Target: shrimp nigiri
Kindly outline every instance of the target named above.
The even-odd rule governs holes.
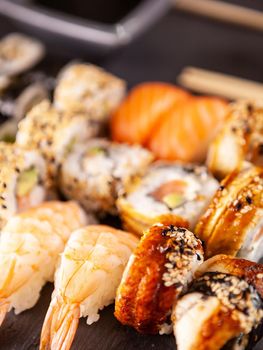
[[[56,273],[55,280],[55,290],[53,293],[52,300],[45,319],[41,336],[40,349],[66,350],[70,349],[72,343],[78,326],[79,318],[88,316],[87,320],[87,324],[91,324],[99,319],[98,311],[109,304],[114,300],[117,288],[120,282],[124,268],[132,252],[135,248],[138,242],[138,238],[129,233],[106,226],[100,225],[93,225],[73,232],[62,255],[60,265]]]
[[[138,143],[144,145],[159,123],[161,114],[172,106],[188,98],[189,94],[185,91],[170,84],[157,82],[152,83],[143,83],[134,88],[113,115],[111,121],[111,128],[112,136],[115,141],[133,143]]]
[[[148,146],[158,158],[169,160],[180,160],[186,162],[202,162],[205,158],[209,144],[221,126],[225,118],[227,105],[225,101],[212,97],[193,97],[163,113],[161,117],[162,122],[149,141]]]
[[[87,224],[87,218],[82,208],[76,202],[58,202],[54,201],[45,203],[13,217],[9,220],[3,229],[0,240],[0,326],[8,310],[14,307],[16,315],[21,312],[34,306],[38,300],[41,289],[47,281],[52,281],[54,276],[55,268],[59,254],[62,252],[71,232],[76,229]]]

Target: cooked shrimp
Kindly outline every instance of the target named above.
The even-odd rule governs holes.
[[[4,319],[6,313],[13,307],[16,314],[34,306],[38,300],[41,289],[47,281],[52,281],[58,256],[62,252],[71,232],[87,223],[87,219],[82,209],[74,202],[54,202],[45,202],[38,207],[32,209],[11,218],[3,229],[0,241],[0,325]]]
[[[50,306],[45,319],[41,335],[40,350],[48,349],[59,350],[66,350],[70,349],[72,343],[78,326],[79,318],[88,316],[87,320],[87,324],[91,324],[99,319],[98,311],[113,302],[123,271],[128,260],[138,241],[136,237],[129,233],[106,226],[100,225],[95,226],[91,226],[75,231],[71,236],[62,255],[60,265],[56,273],[55,282],[55,289]]]

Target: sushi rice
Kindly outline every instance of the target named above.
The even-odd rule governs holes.
[[[66,155],[70,152],[75,142],[85,141],[89,138],[97,134],[99,126],[86,116],[82,114],[68,114],[60,113],[55,109],[53,107],[48,100],[44,100],[33,108],[19,124],[16,140],[18,146],[30,149],[38,150],[42,155],[47,163],[48,177],[47,185],[52,189],[56,186],[58,168]]]
[[[103,225],[92,225],[73,232],[61,257],[61,260],[55,276],[55,289],[52,296],[52,300],[42,329],[40,349],[69,349],[75,335],[80,317],[87,317],[87,325],[91,324],[99,319],[99,310],[112,303],[115,297],[117,288],[119,284],[125,267],[132,252],[138,243],[138,239],[132,234]]]
[[[65,66],[58,78],[58,83],[54,95],[54,104],[57,109],[64,112],[72,111],[87,114],[98,121],[103,121],[107,120],[109,116],[119,104],[124,97],[126,88],[125,82],[100,68],[94,65],[83,63],[73,63]]]
[[[89,222],[90,218],[88,218],[81,207],[76,202],[66,202],[50,201],[42,204],[25,212],[12,217],[3,229],[0,241],[0,267],[1,271],[0,280],[0,320],[3,319],[6,312],[13,308],[16,314],[32,307],[35,305],[39,297],[41,289],[46,282],[53,281],[56,263],[72,231],[85,225]]]
[[[148,227],[155,222],[159,222],[166,217],[178,217],[187,221],[191,229],[192,229],[199,218],[206,208],[215,192],[218,187],[218,183],[207,171],[205,167],[185,165],[181,165],[177,163],[156,163],[150,167],[145,175],[141,178],[134,181],[128,189],[126,193],[118,199],[117,206],[124,223],[125,227],[140,234]]]
[[[151,153],[139,146],[131,146],[111,142],[104,139],[93,139],[82,145],[77,145],[62,164],[60,175],[60,188],[62,192],[67,198],[78,200],[87,211],[94,211],[101,215],[105,213],[109,213],[116,214],[115,202],[118,196],[131,181],[135,177],[143,174],[153,158]]]
[[[0,228],[2,228],[9,218],[13,216],[16,213],[37,205],[44,201],[46,194],[45,182],[46,176],[46,166],[44,160],[37,152],[23,149],[18,147],[14,144],[8,144],[0,141]]]

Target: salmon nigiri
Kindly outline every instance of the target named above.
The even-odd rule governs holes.
[[[179,88],[167,83],[154,82],[152,83],[144,83],[139,85],[132,90],[128,96],[120,106],[112,117],[111,124],[111,130],[112,136],[115,141],[133,143],[138,143],[144,145],[151,135],[159,123],[162,113],[174,105],[188,98],[190,94]]]
[[[206,155],[209,144],[216,134],[225,119],[227,104],[225,101],[214,97],[207,97],[193,97],[187,100],[183,103],[177,104],[161,115],[162,122],[155,131],[148,143],[148,146],[158,158],[169,160],[180,160],[184,162],[200,162],[204,160]]]

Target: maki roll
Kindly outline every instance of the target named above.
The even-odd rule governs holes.
[[[234,170],[237,169],[241,169],[245,160],[259,166],[263,166],[263,105],[257,102],[256,103],[240,101],[240,102],[233,104],[230,110],[224,126],[210,146],[207,162],[209,168],[214,174],[220,178],[223,178]]]
[[[74,143],[84,141],[93,136],[98,132],[98,125],[93,123],[91,120],[82,114],[67,114],[61,113],[52,107],[49,101],[44,100],[33,108],[19,124],[16,140],[18,146],[30,149],[36,149],[41,153],[47,164],[47,170],[48,174],[47,185],[49,189],[54,190],[57,184],[56,179],[58,168],[66,155],[72,150]]]
[[[228,176],[221,184],[210,204],[207,210],[201,218],[196,227],[195,232],[205,243],[205,250],[207,259],[217,254],[226,254],[240,257],[257,262],[263,255],[263,236],[262,232],[263,224],[263,168],[250,166],[239,171],[235,171]]]
[[[201,241],[191,232],[185,229],[172,225],[154,224],[143,236],[133,254],[130,258],[123,275],[122,280],[118,289],[115,304],[115,315],[122,324],[131,326],[141,333],[162,334],[171,332],[171,319],[170,319],[172,308],[181,294],[193,279],[194,272],[203,261],[203,250]]]
[[[125,227],[130,230],[139,234],[153,224],[167,219],[171,220],[174,217],[184,219],[189,227],[193,228],[196,222],[206,208],[211,198],[214,194],[218,186],[218,182],[213,177],[209,175],[205,167],[181,165],[176,163],[156,163],[149,168],[145,176],[135,180],[127,189],[126,193],[118,199],[117,204],[119,211]]]
[[[80,317],[87,317],[87,325],[91,324],[99,320],[99,310],[112,303],[115,297],[117,288],[121,278],[124,269],[132,252],[135,248],[139,239],[132,234],[103,225],[92,225],[77,230],[73,232],[69,240],[61,257],[61,261],[55,275],[55,289],[52,295],[52,299],[42,329],[40,345],[40,350],[53,349],[69,349],[76,333]]]
[[[115,202],[119,194],[131,181],[135,176],[142,175],[153,158],[151,153],[139,146],[131,146],[111,142],[104,139],[93,139],[82,145],[77,145],[73,150],[66,158],[61,167],[60,176],[60,188],[63,194],[68,198],[78,200],[87,211],[92,211],[101,214],[109,213],[116,214]]]
[[[258,335],[263,320],[262,279],[263,266],[243,259],[236,259],[226,256],[219,255],[207,261],[200,266],[196,273],[197,278],[193,283],[184,296],[179,299],[173,311],[172,317],[174,324],[174,332],[178,350],[224,350],[238,350],[251,349],[260,338],[255,338],[256,333]]]
[[[118,78],[98,67],[90,64],[80,63],[76,63],[74,64],[69,64],[63,69],[58,78],[58,83],[54,95],[54,105],[58,110],[66,112],[71,111],[85,113],[98,121],[105,121],[107,118],[115,109],[119,104],[125,95],[126,85],[124,81]]]
[[[32,107],[39,103],[43,100],[48,98],[52,89],[52,78],[42,73],[34,73],[30,73],[24,74],[12,80],[8,88],[0,93],[0,116],[1,120],[0,131],[0,140],[7,142],[13,142],[15,141],[18,124],[21,119],[30,111]]]
[[[77,203],[71,202],[66,202],[50,201],[11,218],[3,229],[0,241],[0,325],[3,320],[6,313],[14,307],[16,315],[21,312],[34,306],[39,298],[41,289],[47,281],[53,281],[55,269],[60,253],[62,252],[71,232],[89,223],[87,217],[82,209]]]
[[[44,160],[37,152],[26,150],[19,148],[14,144],[9,144],[0,142],[0,227],[1,229],[8,219],[16,213],[37,205],[45,199],[46,195],[45,183],[46,179],[46,166]]]
[[[45,51],[44,47],[41,42],[37,40],[19,33],[12,33],[1,39],[0,44],[0,76],[8,77],[17,75],[29,69],[41,60],[44,55]]]

